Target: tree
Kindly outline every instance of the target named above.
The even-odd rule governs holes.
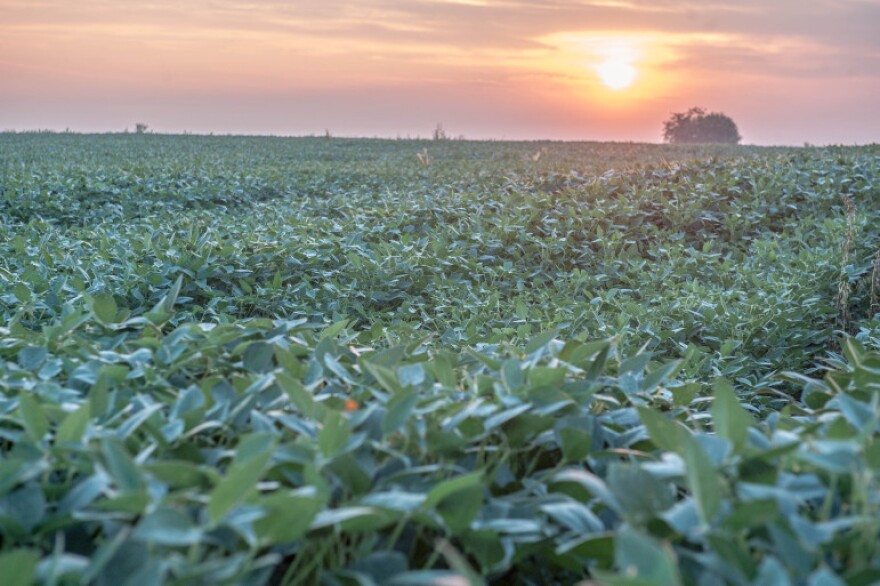
[[[145,134],[148,129],[148,125],[144,123],[136,123],[135,130],[136,134]]]
[[[674,113],[664,124],[663,136],[665,141],[674,144],[711,143],[739,144],[741,137],[735,123],[731,118],[722,113],[707,113],[704,108],[693,107],[684,113]]]

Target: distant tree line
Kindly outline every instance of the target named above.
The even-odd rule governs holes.
[[[702,107],[692,107],[685,113],[673,113],[669,119],[664,122],[663,135],[665,141],[674,144],[714,143],[737,144],[742,140],[734,121],[728,116],[722,113],[715,112],[709,113]]]

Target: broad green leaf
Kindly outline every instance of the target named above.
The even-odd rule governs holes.
[[[753,582],[753,586],[789,586],[791,583],[791,577],[789,571],[776,559],[768,556],[764,558],[760,565],[756,576]]]
[[[26,393],[19,395],[19,406],[26,430],[33,441],[38,442],[44,437],[49,430],[49,421],[41,405],[33,395]]]
[[[162,308],[166,312],[171,312],[177,302],[182,286],[183,280],[183,276],[179,275],[166,296],[162,302]]]
[[[197,528],[186,515],[177,510],[166,508],[159,508],[146,516],[138,523],[132,535],[134,538],[154,544],[169,546],[188,546],[199,542],[202,538],[202,531]]]
[[[249,345],[245,351],[242,360],[244,368],[252,372],[261,373],[270,372],[273,368],[273,361],[275,354],[275,350],[272,345],[261,342],[256,342]]]
[[[675,501],[675,492],[670,484],[659,480],[636,464],[612,463],[609,467],[606,480],[609,490],[616,496],[616,500],[626,518],[635,520],[644,521],[664,511],[673,505]]]
[[[679,370],[681,366],[681,360],[674,360],[656,368],[647,374],[641,384],[641,391],[644,393],[650,393],[656,390],[658,386],[667,380],[671,376]]]
[[[27,303],[31,300],[33,296],[31,290],[26,284],[22,282],[17,282],[13,288],[13,292],[16,298],[22,303]]]
[[[450,530],[456,533],[466,530],[481,509],[485,490],[482,485],[472,485],[457,490],[450,496],[437,502],[434,506]],[[431,499],[430,491],[427,499]]]
[[[578,462],[582,460],[591,452],[592,446],[592,436],[590,432],[575,426],[558,427],[556,433],[563,452],[563,456],[566,462]]]
[[[36,370],[43,364],[48,356],[48,352],[47,348],[40,346],[29,346],[19,351],[18,356],[18,361],[22,368],[29,370]]]
[[[557,332],[554,330],[541,333],[530,339],[524,350],[526,354],[532,354],[539,350],[544,348],[557,336]]]
[[[90,420],[91,412],[90,403],[85,403],[76,410],[67,414],[58,426],[55,437],[56,444],[68,442],[77,443],[81,440]]]
[[[572,500],[569,502],[560,502],[543,505],[539,508],[555,521],[570,530],[580,535],[603,532],[605,528],[601,520],[585,505]]]
[[[390,399],[386,406],[387,411],[383,419],[382,425],[383,433],[387,435],[398,431],[405,425],[419,401],[419,395],[412,391],[408,390],[404,390],[399,392]]]
[[[510,391],[515,391],[521,388],[525,383],[525,378],[520,361],[514,358],[510,358],[504,362],[501,369],[502,379]]]
[[[643,534],[625,525],[618,533],[615,540],[615,565],[619,573],[615,576],[605,572],[597,573],[601,581],[612,585],[641,584],[656,586],[672,586],[681,585],[682,581],[676,557],[671,547]]]
[[[221,480],[210,494],[207,508],[210,519],[213,524],[219,523],[226,513],[237,504],[246,499],[252,494],[270,459],[274,448],[274,441],[271,435],[265,434],[255,434],[242,439],[236,452],[235,459]]]
[[[212,479],[216,473],[211,469],[206,469],[191,462],[180,460],[163,460],[149,462],[143,466],[146,471],[158,480],[165,483],[172,488],[197,488],[203,490],[210,488],[213,484]]]
[[[374,377],[385,390],[391,393],[396,393],[403,389],[394,370],[366,360],[361,360],[360,363],[362,367]]]
[[[106,292],[102,292],[95,295],[92,299],[91,308],[93,313],[99,321],[109,324],[115,323],[118,310],[117,305],[113,296]]]
[[[442,481],[434,486],[428,493],[423,506],[430,508],[454,494],[470,487],[483,487],[483,471],[476,471],[470,473],[458,476]]]
[[[107,438],[102,440],[101,445],[105,466],[120,490],[127,491],[136,491],[144,488],[144,479],[138,467],[126,451],[125,447],[119,441]]]
[[[659,411],[646,406],[638,406],[637,408],[640,419],[645,426],[652,441],[659,449],[682,454],[682,436],[687,434],[687,431]]]
[[[561,384],[565,378],[567,372],[566,369],[560,367],[556,368],[542,367],[533,367],[527,373],[527,380],[530,387],[555,386]]]
[[[90,415],[100,420],[106,413],[109,405],[109,390],[110,382],[107,376],[98,376],[97,380],[92,386],[88,394],[89,410]]]
[[[641,352],[637,354],[621,361],[618,367],[618,374],[621,375],[629,373],[639,373],[643,371],[650,361],[653,355],[651,352]]]
[[[349,323],[349,320],[342,320],[334,323],[326,327],[321,333],[321,339],[330,339],[336,336],[340,333],[346,328]]]
[[[715,394],[715,399],[712,406],[712,417],[716,433],[732,442],[735,447],[741,447],[747,439],[748,429],[754,422],[748,412],[740,405],[735,392],[729,382],[724,379],[717,379],[714,386]]]
[[[26,549],[14,549],[0,554],[0,574],[4,586],[30,586],[37,582],[35,578],[36,569],[40,556],[34,551]]]
[[[298,493],[268,495],[260,500],[260,506],[267,509],[267,514],[255,523],[255,529],[261,540],[266,544],[289,543],[301,538],[309,529],[319,512],[323,510],[325,503],[314,494]]]
[[[687,483],[695,501],[703,524],[710,525],[720,507],[722,499],[720,478],[709,457],[694,436],[686,435],[682,437],[684,449],[682,454],[685,461]]]
[[[609,356],[611,349],[611,345],[606,343],[601,349],[596,357],[590,364],[588,371],[585,378],[589,381],[593,381],[597,379],[603,371]]]
[[[336,411],[329,411],[325,417],[321,428],[318,435],[318,443],[321,453],[325,458],[329,458],[335,454],[345,446],[350,436],[350,431],[347,423],[344,417]]]
[[[385,511],[371,507],[344,507],[336,509],[326,509],[318,513],[312,522],[310,529],[316,530],[333,526],[343,532],[358,533],[374,533],[394,522],[395,517]]]
[[[306,390],[302,383],[294,378],[285,373],[280,372],[275,374],[275,379],[290,400],[303,415],[310,417],[316,415],[315,402],[312,394]]]

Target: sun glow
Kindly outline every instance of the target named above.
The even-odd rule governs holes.
[[[679,41],[676,36],[644,33],[628,35],[607,34],[565,33],[542,37],[542,41],[555,48],[554,66],[561,74],[570,76],[571,82],[584,99],[614,110],[630,109],[646,97],[655,95],[657,88],[672,82],[665,65],[677,57],[676,52],[668,47]]]
[[[635,67],[626,61],[614,58],[610,58],[596,67],[597,72],[604,85],[613,90],[622,90],[632,85],[637,76],[637,71]]]

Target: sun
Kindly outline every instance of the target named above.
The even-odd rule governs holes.
[[[633,84],[637,76],[637,71],[635,67],[628,62],[619,58],[612,57],[603,62],[596,67],[597,72],[603,84],[613,90],[622,90],[627,88]]]

